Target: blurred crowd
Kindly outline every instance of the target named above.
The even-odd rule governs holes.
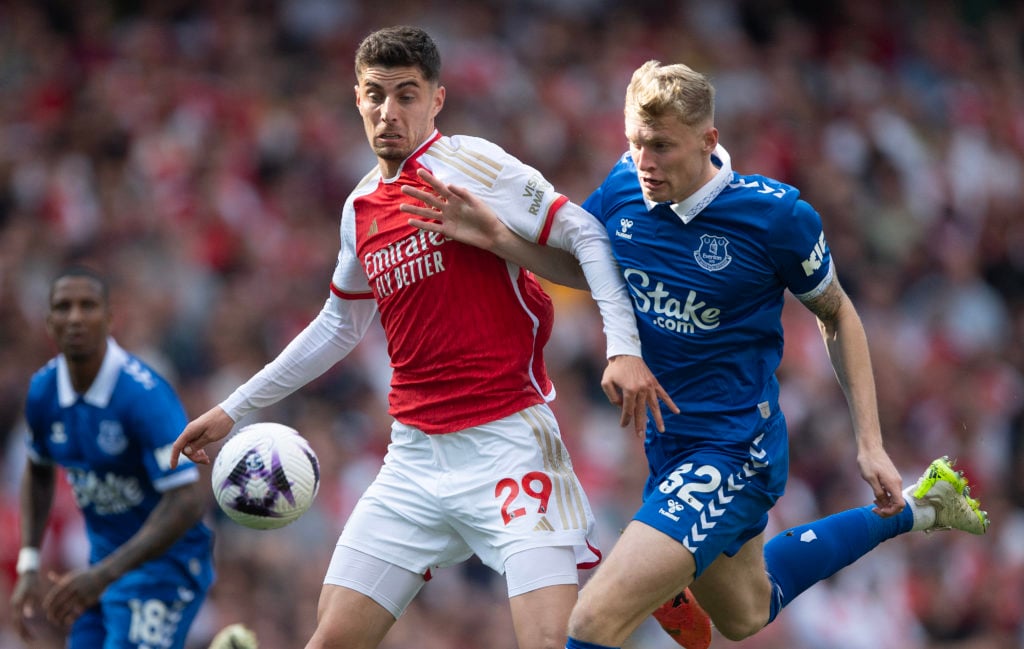
[[[1024,5],[1008,0],[713,0],[477,0],[154,0],[0,0],[0,463],[0,590],[9,598],[18,537],[18,485],[24,462],[22,405],[29,375],[55,353],[43,329],[49,279],[69,260],[90,262],[112,277],[116,336],[122,345],[155,365],[177,386],[191,417],[204,412],[274,356],[323,306],[336,253],[341,202],[374,162],[354,106],[352,57],[357,43],[373,28],[400,23],[424,26],[441,46],[447,101],[437,123],[444,133],[486,136],[542,171],[562,193],[581,203],[625,149],[621,101],[630,72],[646,59],[685,63],[710,75],[718,90],[717,126],[738,172],[762,173],[796,185],[822,215],[837,269],[869,329],[887,448],[909,484],[939,454],[957,458],[993,521],[985,538],[952,533],[903,535],[799,598],[765,632],[739,644],[717,638],[713,646],[755,649],[1019,649],[1024,646],[1024,68]],[[197,649],[226,623],[242,621],[258,631],[263,649],[299,648],[312,630],[321,579],[346,514],[375,473],[387,443],[388,360],[376,327],[353,354],[308,387],[254,417],[294,425],[310,439],[322,462],[324,480],[313,510],[289,528],[271,532],[248,531],[212,511],[219,579],[192,634]],[[640,441],[620,426],[598,385],[605,354],[600,322],[586,293],[554,287],[557,328],[545,353],[558,391],[554,409],[597,516],[606,552],[637,505],[646,470]],[[811,315],[786,305],[787,348],[779,374],[791,433],[792,477],[787,493],[772,514],[769,533],[871,500],[858,473],[849,417]],[[514,649],[503,580],[473,561],[438,572],[383,644],[384,649]],[[81,525],[66,489],[59,497],[44,560],[59,570],[84,562]],[[629,641],[632,649],[668,649],[677,645],[649,623]],[[20,649],[4,605],[0,611],[0,649]]]

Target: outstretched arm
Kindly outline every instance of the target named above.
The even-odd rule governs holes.
[[[66,628],[86,610],[97,603],[101,595],[110,584],[127,572],[164,553],[202,517],[206,509],[206,498],[198,481],[167,491],[139,530],[116,550],[99,562],[85,569],[73,571],[56,578],[56,582],[43,601],[43,607],[51,621]]]
[[[42,545],[55,491],[56,466],[47,464],[37,464],[28,460],[22,477],[20,498],[21,512],[21,546],[24,551],[34,556],[33,566],[22,565],[19,555],[18,577],[11,598],[12,615],[17,632],[25,640],[32,640],[29,621],[34,618],[41,605],[44,587],[39,573],[38,552]]]
[[[400,209],[418,217],[409,219],[410,225],[432,232],[437,232],[455,240],[487,250],[509,261],[559,283],[589,290],[599,306],[609,342],[608,356],[609,362],[602,379],[602,387],[611,402],[621,408],[621,426],[633,425],[637,435],[644,435],[649,410],[659,431],[665,430],[659,401],[677,413],[678,409],[641,358],[639,342],[632,305],[620,273],[616,267],[604,231],[592,216],[574,204],[568,203],[561,208],[550,237],[552,245],[544,246],[532,243],[516,235],[485,202],[466,189],[446,184],[425,170],[418,170],[419,176],[433,188],[433,194],[405,185],[402,192],[423,202],[424,206],[403,204]]]
[[[204,447],[227,436],[235,422],[248,413],[279,401],[321,375],[350,352],[362,338],[376,313],[376,302],[368,299],[346,301],[345,306],[337,296],[332,295],[314,320],[288,344],[279,355],[217,406],[187,425],[172,446],[170,463],[172,468],[176,467],[182,453],[197,463],[207,464],[211,461]]]
[[[235,422],[220,406],[216,406],[190,422],[172,445],[170,464],[172,468],[176,468],[182,454],[194,462],[201,464],[210,464],[211,460],[206,449],[208,445],[223,438],[229,434]]]
[[[441,234],[451,239],[489,251],[542,277],[558,284],[582,290],[589,290],[586,278],[577,259],[567,251],[540,245],[522,238],[502,223],[497,215],[486,203],[464,188],[445,184],[422,168],[417,174],[433,187],[436,193],[429,193],[409,185],[401,187],[404,193],[420,201],[425,205],[401,204],[400,209],[418,218],[409,219],[409,224],[420,229]]]
[[[877,398],[867,338],[862,322],[852,302],[836,278],[821,295],[803,302],[816,316],[830,360],[849,407],[858,450],[857,460],[862,477],[871,487],[875,496],[875,512],[884,517],[899,513],[905,505],[901,489],[902,478],[884,449],[877,404]]]

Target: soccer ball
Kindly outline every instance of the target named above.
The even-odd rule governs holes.
[[[233,520],[247,527],[264,530],[280,528],[293,522],[309,509],[319,489],[320,471],[317,456],[304,438],[294,429],[278,423],[262,422],[245,426],[227,441],[216,456],[212,471],[213,494],[221,509]]]

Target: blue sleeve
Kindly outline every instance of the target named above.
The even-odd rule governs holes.
[[[187,424],[187,417],[181,403],[173,389],[165,382],[159,382],[150,390],[144,391],[140,398],[134,400],[132,410],[132,428],[142,449],[143,464],[155,487],[160,491],[195,480],[199,476],[196,467],[189,461],[183,461],[174,471],[170,467],[170,453],[172,445]]]
[[[796,199],[788,213],[778,214],[773,223],[769,252],[784,283],[793,294],[799,297],[813,296],[824,290],[833,277],[830,251],[826,241],[820,216],[808,202]]]
[[[36,374],[30,382],[25,404],[25,415],[28,431],[26,441],[29,457],[36,462],[51,462],[46,442],[47,428],[45,421],[44,398],[44,386],[39,374]]]

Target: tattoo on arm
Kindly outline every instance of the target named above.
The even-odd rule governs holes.
[[[842,304],[847,298],[844,290],[837,279],[834,279],[821,294],[802,302],[809,309],[828,330],[834,330]]]

